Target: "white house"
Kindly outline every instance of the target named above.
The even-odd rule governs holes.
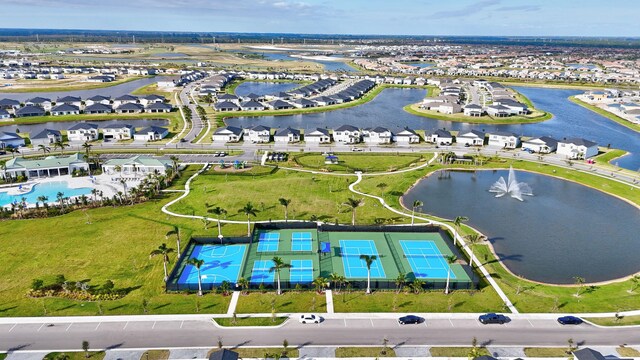
[[[5,148],[16,148],[20,147],[25,146],[25,140],[14,132],[0,132],[0,148],[4,149]]]
[[[57,105],[65,104],[69,105],[73,105],[79,108],[82,106],[82,101],[80,97],[69,96],[65,96],[57,99],[56,102]]]
[[[140,130],[141,131],[136,131],[133,135],[134,141],[145,141],[147,142],[160,140],[168,136],[169,132],[168,128],[162,127],[153,126],[149,126]]]
[[[30,140],[33,147],[37,147],[38,145],[42,145],[49,146],[54,144],[58,142],[62,142],[62,135],[60,131],[56,130],[48,129],[44,129],[39,133],[35,135],[30,137]]]
[[[52,107],[52,102],[50,99],[41,97],[35,97],[26,101],[25,100],[25,105],[38,106],[42,108],[46,111],[50,111]]]
[[[361,143],[362,133],[358,128],[350,125],[344,125],[333,130],[333,138],[336,143],[347,144],[352,144]]]
[[[102,166],[103,173],[107,174],[124,175],[147,174],[155,173],[164,174],[167,170],[172,168],[173,164],[171,160],[164,158],[159,158],[143,155],[138,155],[130,158],[111,159],[104,162]]]
[[[44,159],[26,159],[18,157],[11,159],[6,162],[6,167],[5,171],[8,176],[13,177],[24,176],[28,178],[46,177],[68,175],[78,170],[88,171],[90,165],[83,159],[81,154],[77,153],[69,156],[49,156]]]
[[[316,128],[312,130],[305,131],[304,139],[306,143],[313,144],[327,144],[331,143],[331,139],[330,134],[328,129],[320,128]]]
[[[439,145],[451,145],[453,142],[453,138],[452,134],[448,131],[441,129],[437,129],[427,137],[429,142]]]
[[[547,154],[557,150],[558,141],[550,137],[542,136],[543,137],[533,138],[522,142],[522,148],[531,150],[537,153]]]
[[[392,135],[391,131],[383,127],[377,127],[373,129],[367,129],[363,130],[363,138],[365,143],[370,144],[390,144],[392,141]]]
[[[402,130],[393,135],[393,140],[399,145],[416,144],[420,142],[420,136],[413,130],[406,127]]]
[[[490,146],[494,146],[507,149],[514,149],[520,145],[520,137],[513,133],[501,131],[496,131],[488,134],[488,139],[489,137],[488,144]]]
[[[584,139],[578,138],[571,138],[563,140],[559,140],[557,146],[557,154],[566,156],[569,159],[585,159],[589,158],[598,154],[598,148],[597,143],[589,141]]]
[[[299,142],[301,138],[301,134],[300,130],[294,129],[288,127],[286,128],[277,130],[274,136],[274,141],[277,143],[292,143]]]
[[[144,110],[150,113],[168,113],[172,111],[173,110],[173,106],[171,104],[162,102],[151,102],[153,103],[149,103]]]
[[[78,123],[73,126],[67,130],[67,137],[70,142],[82,142],[98,140],[99,136],[98,127],[96,124],[86,123]]]
[[[260,111],[265,110],[266,107],[259,102],[254,100],[250,100],[240,104],[240,108],[244,111]]]
[[[9,119],[11,118],[11,114],[9,114],[9,112],[4,109],[0,109],[0,120],[4,120]]]
[[[111,106],[110,105],[106,105],[102,103],[94,103],[85,107],[84,112],[86,114],[104,114],[111,113],[113,110]]]
[[[505,106],[497,104],[488,105],[486,111],[489,116],[496,117],[507,117],[511,115],[511,113],[510,109]]]
[[[261,125],[259,125],[249,129],[245,129],[245,135],[248,136],[250,143],[269,143],[271,134],[271,128]]]
[[[484,143],[485,135],[483,132],[475,130],[468,131],[460,131],[456,137],[456,143],[466,146],[482,146]]]
[[[465,116],[478,117],[482,116],[484,114],[484,110],[483,109],[480,105],[476,104],[468,104],[463,107],[463,113]]]
[[[117,105],[116,112],[121,113],[140,113],[144,112],[144,107],[142,104],[136,103],[122,103],[122,104],[118,106]]]
[[[243,130],[240,128],[232,126],[226,126],[228,127],[217,128],[212,137],[214,142],[225,142],[225,143],[229,142],[231,143],[238,142],[242,139],[243,135]]]
[[[105,141],[110,140],[127,140],[132,139],[135,132],[135,128],[131,125],[125,124],[115,124],[111,125],[108,125],[103,128],[103,137]]]
[[[51,115],[55,116],[66,115],[78,115],[80,114],[80,110],[78,106],[63,103],[52,108],[51,109]]]
[[[122,106],[120,105],[129,104],[137,104],[139,100],[140,99],[136,96],[125,94],[114,99],[113,104],[116,108]]]
[[[95,95],[85,100],[85,104],[88,106],[95,104],[111,105],[111,98],[107,96],[97,95]]]

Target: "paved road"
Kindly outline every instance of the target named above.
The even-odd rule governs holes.
[[[474,319],[429,319],[425,324],[400,326],[394,318],[374,318],[344,319],[337,316],[316,324],[303,325],[291,320],[281,327],[273,329],[221,329],[206,320],[136,321],[117,321],[66,323],[59,322],[49,326],[45,323],[13,324],[9,323],[0,325],[0,350],[55,350],[78,349],[83,340],[89,340],[92,348],[156,348],[213,346],[221,336],[224,345],[267,346],[281,345],[285,338],[292,345],[380,345],[384,337],[394,345],[469,345],[475,336],[481,344],[495,346],[566,346],[568,338],[572,338],[578,345],[589,346],[618,345],[622,344],[635,345],[640,344],[640,331],[636,328],[619,328],[605,329],[586,324],[575,326],[561,326],[551,319],[516,319],[506,325],[481,325]]]
[[[190,83],[185,86],[181,91],[179,95],[182,104],[186,105],[190,108],[192,113],[191,118],[191,122],[192,126],[188,133],[184,137],[185,142],[189,143],[195,139],[206,126],[202,120],[197,113],[196,106],[193,102],[190,96],[191,92],[204,80],[199,81]]]

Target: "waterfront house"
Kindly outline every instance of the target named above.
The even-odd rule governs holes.
[[[451,145],[453,142],[453,138],[452,134],[448,131],[442,129],[438,129],[433,132],[427,136],[428,141],[435,144],[440,145]]]
[[[45,129],[33,136],[30,136],[31,145],[35,148],[39,145],[43,145],[48,146],[52,145],[58,142],[62,142],[62,135],[60,131],[51,129]]]
[[[103,138],[105,141],[112,140],[127,140],[132,139],[135,132],[135,128],[131,125],[127,124],[114,124],[105,126],[102,130],[103,132]]]
[[[19,157],[6,161],[6,166],[5,173],[10,177],[14,177],[23,176],[27,178],[49,177],[67,175],[79,170],[84,171],[89,171],[89,164],[83,159],[83,155],[78,153],[68,156],[49,156],[43,159],[26,159]]]
[[[56,105],[66,104],[75,106],[79,108],[82,106],[82,101],[80,97],[70,96],[65,96],[63,97],[59,97],[56,101]]]
[[[79,123],[74,125],[67,130],[67,137],[70,142],[82,142],[93,141],[98,140],[99,136],[98,126],[96,124],[86,123]]]
[[[320,128],[316,128],[311,130],[305,131],[304,138],[304,142],[311,144],[330,144],[331,140],[330,134],[328,129]]]
[[[507,117],[511,115],[511,112],[508,107],[501,105],[497,104],[488,105],[486,111],[489,116],[496,117]]]
[[[50,111],[52,107],[52,102],[50,99],[41,97],[36,97],[26,100],[24,105],[38,106],[42,108],[46,111]]]
[[[403,145],[416,144],[420,142],[420,136],[413,130],[407,127],[402,130],[394,134],[393,139],[398,145]]]
[[[363,139],[365,143],[374,145],[391,144],[393,135],[391,131],[383,127],[377,127],[372,129],[364,129],[362,133],[363,133]]]
[[[95,95],[85,100],[85,105],[90,106],[96,104],[111,105],[111,98],[107,96],[97,95]]]
[[[151,113],[168,113],[172,111],[174,107],[170,104],[162,102],[153,102],[146,106],[145,111]]]
[[[151,104],[161,104],[166,102],[166,99],[162,96],[154,94],[150,94],[143,97],[139,98],[139,102],[144,106],[146,107],[150,105]]]
[[[248,136],[250,143],[270,143],[270,134],[271,130],[268,126],[258,125],[252,128],[244,130],[245,135]]]
[[[122,106],[120,105],[129,104],[138,104],[139,100],[140,99],[136,96],[125,94],[114,99],[113,104],[116,108]]]
[[[300,130],[288,127],[281,129],[277,130],[274,135],[274,141],[277,143],[293,143],[301,141],[301,134]]]
[[[309,108],[317,106],[315,105],[317,104],[313,101],[309,100],[305,98],[300,98],[292,101],[293,106],[294,106],[297,108]]]
[[[224,112],[235,111],[239,111],[240,107],[236,104],[232,102],[227,101],[223,101],[215,104],[214,107],[216,111]]]
[[[569,139],[559,140],[557,146],[557,154],[562,155],[569,159],[585,159],[589,158],[598,154],[598,147],[597,143],[587,140],[580,138],[567,138]]]
[[[24,117],[43,116],[46,114],[44,109],[38,106],[30,105],[17,109],[15,112],[15,116],[18,117]]]
[[[238,142],[242,139],[243,135],[243,131],[241,128],[232,126],[227,126],[220,128],[216,129],[212,137],[214,142],[234,143]]]
[[[324,96],[320,96],[322,97],[314,98],[313,101],[319,106],[325,106],[332,105],[336,104],[336,100],[330,97]]]
[[[231,94],[223,94],[217,97],[219,103],[226,102],[230,102],[236,105],[239,105],[240,101],[238,96]]]
[[[266,107],[259,102],[254,100],[250,100],[244,102],[240,104],[240,108],[244,111],[261,111],[265,110]]]
[[[21,107],[19,106],[21,105],[19,101],[12,99],[8,99],[4,98],[6,99],[0,99],[0,109],[9,110],[16,110]]]
[[[0,149],[9,148],[16,148],[20,147],[25,146],[25,139],[13,132],[0,132]]]
[[[160,140],[168,136],[169,132],[168,128],[155,126],[150,126],[137,131],[133,135],[134,141],[143,141],[147,142]]]
[[[520,145],[520,137],[514,133],[502,131],[494,131],[487,134],[488,136],[488,146],[494,146],[506,149],[514,149]]]
[[[4,109],[0,109],[0,120],[4,120],[9,119],[11,118],[11,114],[6,110]]]
[[[279,100],[275,100],[268,103],[267,104],[268,107],[273,110],[280,110],[293,109],[294,107],[295,106],[290,103],[282,100],[277,99]]]
[[[533,138],[522,142],[522,149],[528,149],[537,153],[546,154],[556,151],[557,147],[558,141],[550,137],[542,136],[543,137]]]
[[[468,104],[463,107],[463,113],[465,116],[478,117],[482,116],[485,113],[481,105],[475,104],[471,103],[473,104]]]
[[[80,114],[80,110],[77,106],[64,103],[62,103],[62,104],[54,106],[50,111],[51,115],[55,116],[68,115],[78,115]]]
[[[129,113],[140,113],[144,112],[144,106],[141,104],[137,103],[133,103],[127,102],[129,103],[122,103],[121,105],[117,106],[116,111],[118,113],[124,114]]]
[[[470,130],[468,131],[460,131],[456,137],[456,143],[466,146],[483,146],[485,138],[485,133],[475,130]]]
[[[362,136],[362,132],[357,128],[353,126],[349,125],[343,125],[338,128],[333,130],[333,138],[336,143],[347,144],[353,144],[360,143]]]
[[[85,107],[84,112],[86,114],[107,114],[112,112],[113,110],[111,106],[110,105],[106,105],[102,103],[94,103]]]

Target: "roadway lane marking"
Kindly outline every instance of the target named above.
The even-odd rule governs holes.
[[[45,324],[44,323],[38,328],[37,332],[39,332],[42,328],[42,326],[43,328]]]
[[[452,319],[448,319],[448,320],[450,323],[453,328],[454,326],[454,325],[452,321],[450,320]]]
[[[535,327],[532,322],[528,319],[527,320],[532,327]]]
[[[425,319],[424,323],[425,327],[428,327],[427,321]]]
[[[346,319],[343,319],[344,323],[344,327],[347,327]]]
[[[99,327],[101,324],[101,322],[99,322],[94,330],[95,331],[97,331]]]
[[[17,325],[17,323],[13,325],[8,332],[11,332]]]
[[[65,331],[68,331],[71,326],[74,324],[72,323],[70,323],[66,329]]]
[[[184,324],[184,319],[181,323],[180,328],[181,329],[182,329]]]
[[[370,319],[371,326],[374,327],[375,327],[372,319]]]
[[[124,331],[127,327],[128,325],[128,322],[126,322],[124,327],[123,328]]]
[[[152,326],[152,331],[154,329],[156,325],[156,321],[155,320]]]

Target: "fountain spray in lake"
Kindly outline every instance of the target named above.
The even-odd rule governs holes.
[[[489,192],[496,193],[495,197],[501,197],[508,194],[512,197],[524,202],[522,195],[533,196],[532,190],[528,184],[523,182],[517,182],[514,170],[510,166],[508,177],[509,178],[505,181],[504,177],[500,177],[498,181],[497,181],[490,187]]]

